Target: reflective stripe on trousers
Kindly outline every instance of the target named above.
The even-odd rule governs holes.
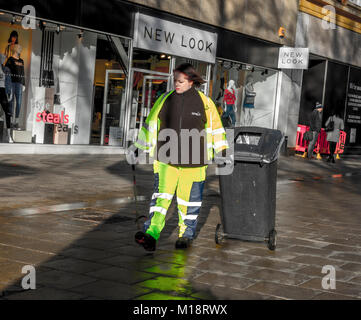
[[[158,161],[154,161],[154,170],[155,178],[154,191],[150,205],[149,214],[149,218],[144,224],[143,230],[157,240],[161,232],[165,225],[166,214],[175,193],[177,194],[177,198],[179,222],[179,236],[186,237],[192,239],[194,238],[199,214],[202,202],[202,196],[206,175],[207,166],[191,168],[178,167],[169,165]]]

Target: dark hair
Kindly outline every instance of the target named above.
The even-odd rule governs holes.
[[[333,111],[333,115],[339,118],[341,118],[341,113],[339,111],[335,111],[334,113]]]
[[[18,35],[17,31],[13,30],[10,34],[8,41],[8,43],[12,43],[11,42],[12,37],[16,37],[15,45],[16,44],[18,44]]]
[[[204,83],[206,83],[205,82],[200,75],[194,68],[191,64],[187,63],[184,63],[180,65],[175,69],[174,68],[174,72],[177,71],[182,73],[186,75],[187,76],[189,81],[193,81],[194,85],[197,87]]]

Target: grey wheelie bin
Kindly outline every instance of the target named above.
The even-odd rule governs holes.
[[[283,134],[279,130],[275,130],[257,127],[240,127],[234,129],[234,168],[232,174],[219,176],[222,205],[221,216],[222,224],[218,224],[216,229],[215,238],[216,243],[219,244],[223,239],[228,238],[249,241],[266,241],[270,250],[275,250],[276,246],[275,216],[276,202],[277,161],[284,138]]]

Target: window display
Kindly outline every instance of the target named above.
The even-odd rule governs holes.
[[[273,128],[274,122],[274,113],[276,98],[276,90],[278,73],[272,70],[245,64],[227,61],[217,61],[214,71],[211,89],[212,98],[215,102],[226,126],[256,126],[269,128]]]
[[[73,144],[122,145],[125,125],[126,94],[128,75],[128,61],[122,61],[129,58],[129,40],[92,32],[48,22],[37,20],[35,29],[26,30],[22,28],[20,19],[13,19],[12,15],[5,13],[0,16],[0,58],[1,62],[0,79],[0,102],[2,107],[0,113],[1,127],[6,134],[2,134],[3,142],[50,144]]]

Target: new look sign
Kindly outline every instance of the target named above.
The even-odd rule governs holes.
[[[137,13],[135,19],[134,47],[178,56],[202,61],[211,63],[215,63],[216,56],[217,34],[193,28],[179,24],[149,16]]]
[[[281,47],[279,53],[279,55],[278,68],[283,69],[308,69],[309,59],[309,49],[307,48],[297,48],[285,47]]]

